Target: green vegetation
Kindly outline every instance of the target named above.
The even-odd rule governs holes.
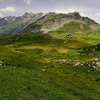
[[[86,34],[83,36],[74,36],[70,38],[69,37],[65,37],[62,39],[53,37],[53,35],[47,34],[43,34],[37,33],[39,34],[16,34],[18,35],[0,37],[0,59],[3,63],[0,67],[0,100],[99,100],[100,98],[100,71],[96,70],[91,67],[86,66],[82,67],[72,66],[71,64],[63,63],[58,63],[54,61],[56,60],[67,59],[72,61],[74,62],[75,60],[82,61],[86,61],[93,58],[98,57],[98,54],[100,54],[100,46],[99,42],[100,38],[99,37],[96,39],[97,35],[93,36],[93,35],[89,36],[88,39]],[[85,54],[88,50],[93,52],[91,53],[80,56],[80,51],[85,52]],[[92,48],[91,50],[89,49]]]
[[[77,22],[73,21],[71,22],[66,24],[62,27],[54,31],[49,32],[49,34],[58,38],[64,38],[66,35],[70,34],[74,35],[83,34],[86,32],[87,34],[87,32],[91,32],[91,28],[87,25],[80,22]]]

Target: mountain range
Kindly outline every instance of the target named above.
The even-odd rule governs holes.
[[[9,16],[2,18],[0,18],[0,34],[14,34],[20,32],[22,30],[28,25],[33,22],[34,22],[43,16],[45,14],[41,13],[36,14],[30,13],[25,13],[24,15],[17,17],[13,16]]]
[[[27,11],[24,15],[16,17],[14,16],[9,16],[2,18],[0,18],[0,33],[1,35],[10,34],[14,34],[22,32],[23,33],[35,33],[39,32],[48,33],[48,32],[57,30],[63,27],[68,26],[71,24],[74,24],[72,23],[73,21],[75,25],[73,26],[78,26],[79,27],[78,31],[84,31],[86,30],[87,32],[87,28],[90,29],[95,30],[100,28],[100,25],[98,23],[91,19],[87,17],[83,17],[77,12],[70,13],[66,14],[51,12],[45,14],[43,13],[36,13],[38,14],[31,13],[27,13]],[[75,32],[76,29],[73,31]],[[73,28],[73,27],[69,27],[72,28]],[[76,28],[78,27],[75,27]]]

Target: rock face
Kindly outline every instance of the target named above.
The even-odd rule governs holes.
[[[100,70],[100,57],[96,58],[94,58],[88,61],[92,64],[93,68]]]
[[[82,21],[89,25],[93,24],[97,24],[95,21],[87,17],[82,17]]]
[[[65,63],[74,67],[90,67],[97,70],[100,70],[100,57],[96,58],[94,58],[84,62],[78,61],[73,61],[66,59],[62,59],[54,60],[55,63],[60,63],[63,64],[61,63],[65,64]]]
[[[4,65],[3,64],[2,60],[1,62],[0,60],[0,66]]]
[[[68,16],[68,18],[70,18],[82,21],[82,18],[78,12],[73,12],[75,13],[70,13],[66,16]]]

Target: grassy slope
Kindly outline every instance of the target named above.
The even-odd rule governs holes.
[[[33,100],[31,99],[40,100],[49,100],[47,99],[54,100],[76,100],[99,100],[100,96],[100,92],[99,87],[100,89],[100,83],[97,81],[96,80],[98,77],[100,73],[98,72],[91,71],[91,73],[88,73],[87,70],[89,69],[81,68],[72,68],[71,66],[65,65],[60,65],[60,67],[58,63],[58,65],[54,64],[51,67],[50,64],[47,64],[46,70],[45,72],[41,71],[42,66],[34,66],[37,68],[33,69],[27,69],[8,66],[4,67],[0,67],[0,77],[1,75],[0,82],[0,89],[1,87],[0,94],[0,99],[13,100],[11,99],[18,100]]]
[[[88,41],[85,37],[63,38],[65,39],[55,39],[48,35],[43,35],[37,34],[39,35],[26,34],[22,34],[24,35],[19,35],[8,37],[0,38],[0,60],[4,62],[4,66],[0,66],[0,99],[3,100],[3,99],[8,100],[60,100],[99,100],[100,96],[100,81],[98,80],[100,75],[100,72],[88,67],[72,67],[71,65],[55,63],[53,60],[66,58],[69,59],[74,60],[84,58],[81,60],[85,60],[87,56],[81,57],[79,55],[77,51],[81,48],[89,46],[95,44],[89,41],[93,39],[91,35]],[[89,55],[89,58],[96,57],[99,55],[97,54],[95,55]],[[98,41],[99,40],[94,39],[94,40],[97,45]]]
[[[91,30],[91,29],[88,25],[82,24],[84,23],[78,22],[73,21],[71,22],[66,24],[62,27],[57,30],[49,32],[49,34],[58,38],[62,38],[67,37],[65,36],[69,34],[76,35],[79,33],[80,34],[84,34],[84,32],[92,31]]]

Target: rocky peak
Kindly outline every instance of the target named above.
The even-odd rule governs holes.
[[[73,18],[77,20],[82,20],[82,18],[80,14],[78,13],[80,12],[72,12],[74,13],[69,13],[66,15],[70,18]]]
[[[45,16],[51,16],[57,14],[54,12],[50,12],[45,14],[47,15]]]
[[[9,24],[8,21],[7,21],[3,18],[1,19],[0,20],[0,27],[3,27],[8,25]]]
[[[27,13],[27,12],[23,15],[21,16],[24,18],[29,18],[35,16],[35,14],[30,12],[31,13]]]
[[[8,25],[13,22],[16,17],[14,16],[6,16],[8,17],[0,18],[0,27],[4,27]]]
[[[16,18],[15,16],[8,16],[3,18],[9,23],[13,22]]]
[[[37,12],[36,17],[40,18],[44,16],[46,14],[42,13],[38,13]]]
[[[93,24],[97,24],[95,21],[87,17],[82,17],[82,21],[89,25]]]
[[[45,15],[43,13],[39,13],[35,14],[31,12],[29,13],[26,12],[25,14],[20,17],[25,18],[41,18],[41,17]]]

